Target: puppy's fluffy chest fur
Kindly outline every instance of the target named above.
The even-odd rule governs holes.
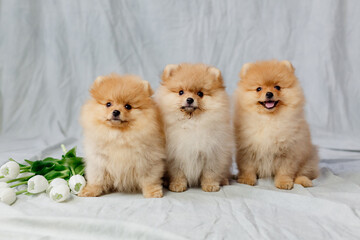
[[[204,113],[204,115],[200,117],[189,118],[185,117],[178,120],[167,125],[166,133],[167,137],[167,148],[169,156],[176,162],[175,164],[179,166],[186,176],[190,185],[197,185],[204,166],[207,165],[217,164],[216,162],[228,161],[225,159],[218,159],[217,155],[223,147],[227,151],[232,148],[232,141],[231,128],[227,118],[220,113]]]
[[[271,151],[272,148],[275,152],[280,149],[275,149],[274,150],[275,146],[280,146],[281,144],[285,144],[287,138],[289,137],[290,133],[282,121],[278,121],[270,118],[266,119],[267,118],[257,118],[256,120],[254,119],[252,123],[257,123],[246,127],[244,125],[244,129],[248,138],[252,141],[258,145],[261,145],[264,150]]]
[[[254,153],[253,158],[254,163],[258,166],[258,174],[262,177],[272,176],[277,168],[279,163],[278,157],[286,153],[298,145],[302,138],[304,138],[303,133],[301,133],[301,125],[302,119],[292,118],[279,118],[272,116],[264,116],[254,115],[252,116],[248,116],[241,126],[242,135],[241,148]]]
[[[123,132],[115,129],[111,129],[106,132],[106,137],[102,132],[101,134],[93,133],[93,135],[92,139],[96,141],[98,146],[98,151],[109,153],[109,155],[114,156],[115,156],[115,154],[111,154],[110,150],[115,151],[115,153],[119,151],[121,152],[125,150],[132,151],[139,145],[138,143],[142,140],[140,134],[136,134],[129,132]],[[121,159],[121,155],[116,157]],[[135,142],[138,144],[133,144]]]
[[[204,148],[208,144],[212,145],[212,138],[209,139],[210,133],[209,135],[209,130],[204,127],[209,124],[206,119],[192,118],[184,118],[175,123],[169,127],[168,132],[171,136],[175,138],[175,135],[182,139],[182,143],[187,144],[191,148],[195,150],[200,150]],[[214,131],[214,135],[219,130],[215,128]]]
[[[140,189],[139,182],[137,181],[139,178],[139,172],[141,172],[146,165],[146,158],[144,150],[145,142],[147,138],[138,133],[136,134],[129,132],[124,133],[115,129],[109,129],[105,135],[102,131],[101,134],[94,132],[90,132],[86,140],[87,141],[85,145],[89,154],[93,154],[97,158],[88,158],[95,161],[90,164],[96,164],[99,168],[104,170],[108,173],[108,177],[114,182],[114,187],[123,191],[122,186],[134,186],[130,191],[136,191]]]
[[[183,118],[178,121],[168,125],[166,132],[167,132],[167,138],[171,144],[176,144],[178,151],[186,152],[191,152],[196,159],[196,155],[211,155],[212,153],[211,149],[219,147],[219,140],[226,138],[229,130],[229,124],[223,119],[215,120],[214,117],[209,114],[203,114],[206,115],[196,118]]]

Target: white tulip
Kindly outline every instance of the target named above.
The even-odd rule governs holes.
[[[80,175],[73,175],[69,180],[69,186],[72,192],[72,193],[77,194],[85,187],[86,183],[86,181],[84,177]]]
[[[46,190],[49,184],[47,180],[44,176],[40,175],[36,175],[28,180],[28,192],[33,194],[40,193]]]
[[[60,185],[66,185],[66,186],[68,185],[67,181],[61,178],[55,178],[57,179],[53,179],[50,183],[46,191],[47,194],[49,194],[53,187]]]
[[[50,184],[50,185],[54,186],[59,185],[66,185],[68,184],[66,180],[61,178],[56,178],[52,180]]]
[[[19,175],[20,171],[20,165],[13,161],[9,161],[0,168],[0,175],[4,176],[5,177],[10,179],[14,179]]]
[[[63,184],[59,184],[61,185],[57,185],[52,188],[49,195],[51,199],[57,202],[62,202],[68,199],[70,195],[70,190],[68,186]]]
[[[16,194],[14,190],[15,189],[9,188],[1,188],[0,191],[0,201],[9,205],[11,205],[14,201],[15,203],[16,198]]]
[[[5,188],[9,188],[9,185],[5,182],[0,182],[0,189]]]

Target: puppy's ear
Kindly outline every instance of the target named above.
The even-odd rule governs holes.
[[[105,79],[105,76],[98,76],[95,80],[91,86],[89,90],[90,93],[93,98],[96,98],[96,90],[99,86],[101,82]]]
[[[165,81],[169,79],[169,78],[175,73],[173,72],[179,68],[179,65],[175,64],[168,64],[165,68],[162,75],[162,80]]]
[[[150,96],[152,96],[154,92],[153,91],[149,82],[144,80],[142,80],[142,82],[144,86],[145,90],[149,95]]]
[[[254,63],[245,63],[242,67],[240,73],[240,78],[244,78],[247,72],[253,64]]]
[[[222,75],[220,70],[214,67],[209,67],[208,70],[209,73],[214,76],[218,83],[222,86],[223,86],[223,80]]]
[[[221,76],[221,71],[218,69],[214,67],[210,67],[209,66],[208,71],[217,78],[220,78]]]
[[[95,82],[93,83],[99,84],[104,80],[104,76],[98,76],[95,80]]]
[[[93,94],[95,87],[96,89],[99,85],[105,78],[104,76],[98,76],[93,83],[90,89],[90,93],[91,93]]]
[[[291,63],[290,61],[286,60],[282,61],[280,63],[287,67],[292,73],[293,71],[294,73],[295,69]]]

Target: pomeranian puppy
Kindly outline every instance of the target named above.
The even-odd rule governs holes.
[[[210,67],[203,64],[188,64],[184,63],[179,65],[167,65],[164,70],[162,76],[162,83],[156,94],[155,99],[159,106],[163,119],[166,139],[167,159],[167,169],[169,180],[169,190],[176,192],[181,192],[186,190],[188,186],[196,186],[201,185],[202,189],[207,192],[219,191],[221,185],[228,184],[228,180],[232,158],[232,153],[234,142],[228,96],[226,92],[220,70],[214,67]]]
[[[86,168],[85,169],[87,184],[78,196],[95,197],[112,191],[129,192],[135,192],[142,191],[144,198],[159,198],[163,196],[162,185],[162,179],[165,168],[165,139],[159,112],[151,96],[153,92],[149,83],[136,76],[127,75],[123,76],[113,75],[98,77],[93,84],[90,91],[92,98],[83,106],[81,114],[81,121],[84,131],[84,144]]]
[[[282,189],[292,189],[294,182],[305,187],[312,187],[312,180],[318,176],[318,160],[317,150],[312,144],[309,128],[304,116],[304,105],[305,101],[301,86],[294,73],[294,69],[290,61],[281,61],[274,60],[245,64],[242,68],[240,74],[241,79],[235,94],[235,105],[234,123],[236,142],[236,161],[239,169],[238,182],[251,185],[255,185],[258,178],[274,176],[275,187]]]

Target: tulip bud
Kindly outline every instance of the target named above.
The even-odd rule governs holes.
[[[4,176],[5,177],[10,179],[14,179],[19,175],[20,171],[20,165],[13,161],[10,161],[1,166],[0,171],[0,175]]]
[[[59,184],[61,185],[57,185],[52,188],[49,195],[51,199],[57,202],[62,202],[68,199],[70,195],[70,190],[68,186],[63,184]]]
[[[53,187],[60,185],[66,185],[66,186],[68,185],[67,181],[61,178],[55,178],[57,179],[53,179],[50,183],[46,191],[47,194],[49,194]]]
[[[28,180],[28,192],[33,194],[40,193],[46,190],[49,184],[47,180],[44,176],[40,175],[36,175]]]
[[[73,175],[69,180],[69,186],[72,192],[72,193],[77,194],[85,187],[86,183],[86,181],[84,177],[80,175]]]
[[[0,201],[9,205],[11,205],[14,201],[15,203],[16,198],[16,194],[14,190],[15,189],[9,188],[0,188]]]

